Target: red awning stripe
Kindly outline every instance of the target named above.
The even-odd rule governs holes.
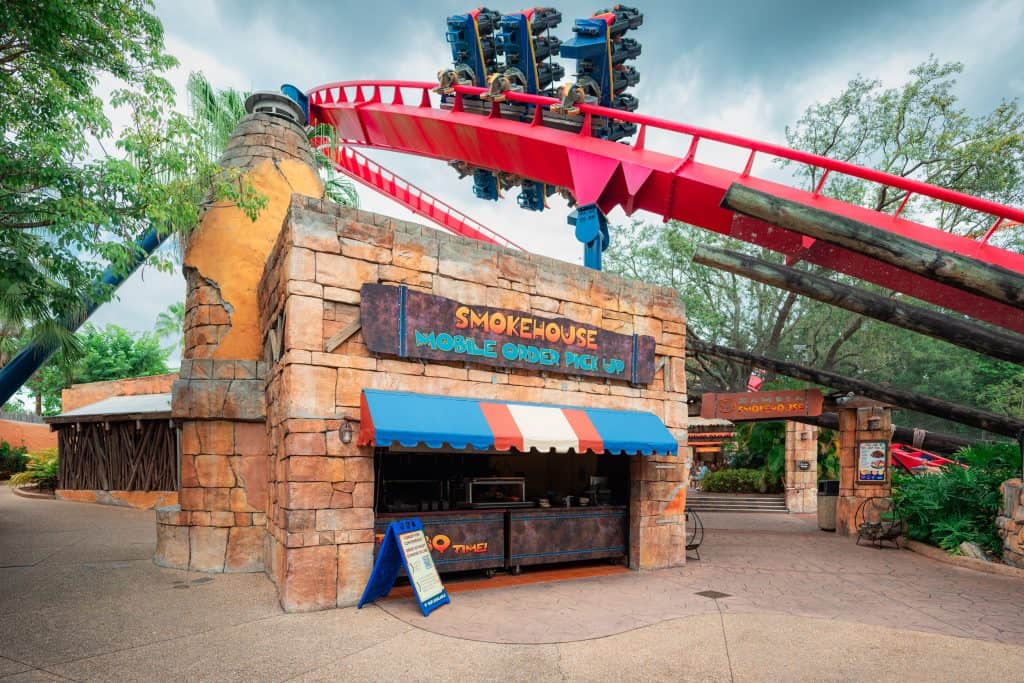
[[[523,450],[524,441],[523,435],[506,404],[500,403],[480,402],[480,409],[494,436],[494,449],[501,451],[512,449]]]
[[[604,453],[604,442],[585,411],[576,409],[563,409],[563,413],[579,439],[579,445],[575,452],[582,453],[591,450],[596,453]]]

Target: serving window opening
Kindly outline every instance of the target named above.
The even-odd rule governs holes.
[[[415,515],[422,520],[435,563],[441,572],[507,570],[517,574],[522,566],[601,560],[626,561],[628,554],[628,529],[630,490],[630,457],[605,453],[480,452],[375,448],[375,532],[379,543],[390,521]]]

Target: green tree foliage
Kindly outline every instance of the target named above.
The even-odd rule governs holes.
[[[31,453],[27,457],[27,463],[24,470],[13,475],[9,481],[9,485],[13,487],[17,486],[34,485],[41,489],[55,489],[58,483],[59,469],[59,460],[58,449],[54,447]]]
[[[25,470],[29,460],[26,447],[15,447],[4,441],[0,441],[0,478],[5,478]]]
[[[1003,544],[994,521],[1003,501],[998,488],[1002,482],[1014,476],[1020,476],[1020,467],[1009,463],[1019,463],[1019,452],[1012,444],[963,449],[956,456],[969,467],[948,466],[939,473],[916,476],[894,474],[893,496],[900,514],[908,525],[907,535],[912,539],[938,546],[953,554],[959,554],[959,545],[964,542],[976,543],[997,556]]]
[[[252,217],[266,202],[234,173],[221,173],[203,151],[198,133],[187,118],[173,111],[174,92],[161,74],[177,62],[164,52],[162,27],[145,0],[84,0],[73,2],[0,2],[0,190],[0,324],[18,331],[17,338],[60,348],[68,359],[76,353],[75,337],[66,331],[64,321],[80,322],[87,301],[108,299],[111,292],[93,284],[108,262],[122,272],[135,254],[134,240],[152,227],[163,233],[187,231],[195,226],[201,205],[212,200],[234,201]],[[119,110],[129,123],[121,130],[114,130],[108,110]],[[96,92],[101,78],[116,84],[108,97]]]
[[[159,339],[155,334],[134,335],[114,324],[99,328],[87,324],[77,335],[81,351],[72,362],[58,356],[53,358],[36,376],[30,384],[30,388],[40,397],[44,414],[55,414],[61,411],[61,390],[73,384],[168,373],[166,362],[169,352],[160,346]]]
[[[186,86],[193,121],[201,133],[207,153],[212,160],[219,157],[238,123],[245,115],[245,101],[250,94],[232,89],[215,89],[201,72],[191,73]],[[344,206],[359,207],[359,200],[355,185],[346,177],[337,172],[328,157],[318,152],[316,158],[321,177],[324,183],[324,195],[330,200]],[[323,124],[315,128],[311,127],[306,131],[312,143],[317,139],[336,141],[335,129]]]
[[[942,63],[932,58],[911,70],[909,80],[900,87],[883,88],[880,81],[859,76],[850,81],[845,91],[836,98],[810,106],[794,126],[786,128],[787,143],[792,147],[1012,205],[1024,204],[1024,114],[1015,100],[1001,102],[989,113],[974,117],[958,103],[954,90],[957,76],[963,71],[962,63]],[[909,200],[902,215],[949,232],[980,238],[991,225],[992,217],[920,197]],[[881,211],[895,211],[906,196],[904,192],[845,176],[830,176],[823,193]],[[815,187],[820,179],[821,169],[787,163],[808,187]],[[994,241],[1020,245],[1021,228],[1006,231]]]
[[[182,347],[184,339],[183,335],[185,315],[185,302],[176,302],[158,315],[154,329],[154,333],[158,339],[162,340],[170,337],[174,343],[168,348],[172,352]]]
[[[701,484],[701,489],[706,492],[717,493],[754,493],[777,492],[781,489],[768,482],[763,469],[735,468],[730,468],[707,473]]]
[[[687,308],[689,332],[704,340],[772,357],[800,362],[854,377],[902,386],[957,402],[1019,415],[1024,405],[1024,372],[1015,366],[730,274],[692,263],[693,252],[701,245],[720,246],[782,263],[782,256],[718,234],[680,223],[664,226],[633,223],[614,232],[615,245],[606,256],[610,271],[676,288]],[[973,117],[959,105],[954,91],[961,64],[944,64],[932,59],[913,69],[904,85],[884,89],[878,80],[856,77],[838,97],[810,106],[785,135],[793,147],[1010,204],[1024,203],[1024,115],[1016,101],[1001,102],[990,112]],[[691,353],[688,359],[691,392],[744,390],[752,367]],[[916,197],[908,202],[903,215],[947,231],[974,236],[990,225],[992,219]],[[863,206],[894,212],[904,199],[904,194],[834,173],[826,182],[823,193]],[[820,169],[782,163],[802,186],[812,190],[820,180]],[[900,295],[802,263],[795,266],[893,298]],[[1022,246],[1022,227],[997,232],[998,242],[1009,248]],[[913,417],[912,424],[928,428],[957,429],[932,418]],[[793,383],[769,375],[768,387],[781,388]]]
[[[727,455],[729,468],[734,468],[760,471],[769,487],[776,489],[784,486],[785,476],[785,422],[746,422],[738,424],[735,435],[722,446]],[[819,429],[817,439],[818,479],[838,479],[838,453],[837,433],[828,429]]]

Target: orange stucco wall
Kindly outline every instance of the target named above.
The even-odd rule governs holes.
[[[62,390],[62,411],[65,412],[115,396],[131,396],[149,394],[170,393],[173,382],[178,378],[178,373],[169,373],[160,375],[77,384]]]
[[[322,196],[323,190],[318,174],[308,164],[288,159],[276,161],[267,159],[248,170],[247,178],[269,201],[254,223],[234,206],[216,206],[207,212],[200,227],[191,238],[184,263],[218,286],[223,300],[230,308],[230,328],[212,357],[222,359],[259,360],[263,344],[258,322],[257,288],[268,256],[277,239],[293,193],[316,197]]]
[[[0,420],[0,442],[5,442],[15,447],[25,447],[30,452],[57,446],[57,432],[51,432],[49,426],[45,424],[28,423],[8,420]]]

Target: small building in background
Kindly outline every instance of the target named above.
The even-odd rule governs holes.
[[[725,462],[725,456],[722,450],[723,443],[735,435],[735,424],[727,420],[690,416],[688,428],[688,444],[693,454],[693,464],[698,467],[700,463],[722,466]]]
[[[75,385],[63,391],[62,400],[64,411],[59,415],[45,418],[59,447],[60,468],[56,497],[67,500],[104,503],[149,509],[177,503],[180,476],[178,427],[171,418],[171,385],[178,376],[170,374]]]

